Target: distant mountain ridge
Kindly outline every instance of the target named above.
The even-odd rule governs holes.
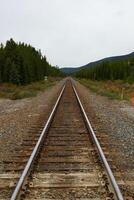
[[[103,62],[110,61],[110,62],[127,60],[131,58],[134,58],[134,52],[131,53],[126,55],[116,56],[104,58],[100,60],[89,63],[83,66],[74,68],[75,67],[62,68],[60,69],[63,73],[68,74],[72,74],[79,71],[79,70],[89,68],[94,66]]]
[[[60,68],[61,71],[66,74],[71,74],[76,72],[80,70],[80,67],[75,67],[77,68],[71,67],[67,67],[65,68]]]

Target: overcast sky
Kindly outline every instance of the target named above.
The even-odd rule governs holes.
[[[16,41],[23,41],[30,44],[39,49],[41,49],[42,53],[46,55],[49,62],[53,65],[57,65],[61,67],[70,67],[81,66],[90,62],[109,56],[125,54],[134,51],[134,0],[0,0],[0,42],[6,43],[4,42],[12,37]]]

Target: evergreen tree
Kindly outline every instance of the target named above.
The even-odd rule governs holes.
[[[88,69],[83,69],[76,73],[76,77],[84,78],[88,78],[94,80],[119,80],[129,81],[129,80],[134,82],[134,58],[130,60],[129,60],[109,62],[103,62],[92,67]]]
[[[3,70],[3,82],[9,82],[9,76],[11,65],[12,63],[10,58],[8,56],[5,61],[5,64]]]
[[[19,74],[17,70],[17,65],[16,67],[15,63],[12,63],[9,75],[9,82],[15,84],[19,85],[20,83],[20,79]]]
[[[0,82],[8,82],[16,84],[27,84],[32,82],[35,81],[43,80],[45,75],[52,76],[61,76],[63,75],[58,68],[54,67],[51,66],[47,61],[46,57],[42,55],[40,50],[38,51],[33,47],[29,45],[22,43],[19,42],[18,45],[13,39],[9,39],[11,40],[7,41],[5,46],[1,44],[0,47]]]

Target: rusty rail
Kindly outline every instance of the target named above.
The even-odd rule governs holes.
[[[48,130],[50,126],[56,110],[59,104],[61,98],[65,89],[66,85],[64,85],[57,100],[53,109],[49,117],[41,134],[31,155],[25,167],[13,193],[11,197],[11,200],[17,200],[21,193],[21,191],[26,182],[27,179],[31,171],[32,167],[39,152],[40,148],[46,137],[47,131]],[[75,87],[73,83],[72,82],[72,86],[76,97],[82,113],[87,126],[89,132],[96,146],[100,157],[102,161],[108,176],[112,186],[115,196],[117,200],[121,200],[125,199],[123,197],[116,181],[110,167],[108,163],[101,147],[97,138],[91,125],[81,102]]]
[[[33,164],[36,158],[42,143],[43,143],[44,140],[46,136],[46,133],[51,123],[54,116],[54,115],[59,103],[65,89],[65,85],[64,85],[57,100],[51,113],[49,117],[41,134],[31,155],[22,173],[14,191],[11,197],[11,200],[16,200],[20,195],[21,190],[23,187],[27,179],[28,175],[29,175]]]
[[[97,148],[97,150],[102,161],[108,176],[111,184],[113,188],[115,195],[117,199],[118,200],[122,200],[124,199],[117,183],[110,167],[105,156],[98,140],[92,127],[90,122],[84,109],[77,92],[75,87],[72,82],[72,86],[76,96],[78,102],[84,118],[88,129],[91,136],[93,140],[95,145]]]

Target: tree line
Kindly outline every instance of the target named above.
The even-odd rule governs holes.
[[[85,78],[95,80],[122,80],[127,81],[134,82],[134,58],[130,58],[132,59],[117,61],[103,61],[103,62],[89,68],[80,70],[80,71],[75,74],[75,76],[81,78]]]
[[[44,76],[61,76],[63,75],[60,70],[56,67],[52,67],[48,62],[45,56],[42,55],[40,50],[36,50],[35,48],[30,45],[25,44],[21,42],[17,43],[12,39],[11,39],[7,41],[5,45],[1,44],[0,47],[0,83],[11,83],[19,85],[23,85],[27,84],[44,79]]]

